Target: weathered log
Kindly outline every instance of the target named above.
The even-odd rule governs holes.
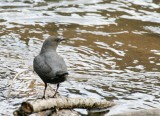
[[[25,102],[23,102],[18,110],[14,111],[14,116],[26,116],[30,114],[39,112],[47,110],[49,110],[51,109],[56,111],[58,109],[70,109],[77,108],[94,109],[101,109],[108,108],[115,105],[113,102],[110,102],[106,100],[100,100],[89,98],[72,98],[61,97],[57,98],[41,99],[35,101]]]

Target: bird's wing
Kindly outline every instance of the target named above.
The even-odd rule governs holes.
[[[44,75],[49,73],[53,70],[52,69],[45,61],[44,57],[40,56],[36,56],[38,57],[35,57],[34,62],[34,69],[36,72],[40,72],[39,73]]]
[[[52,71],[54,74],[59,71],[66,71],[67,69],[67,67],[62,57],[57,54],[58,53],[51,52],[50,53],[46,53],[45,55],[45,59],[47,59],[46,62],[52,69]]]

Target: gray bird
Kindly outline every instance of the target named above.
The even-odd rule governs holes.
[[[43,96],[42,98],[45,98],[45,92],[47,87],[47,83],[56,84],[57,84],[57,87],[55,93],[53,97],[55,96],[59,87],[60,83],[65,81],[68,75],[67,67],[63,58],[57,54],[56,50],[58,46],[58,44],[62,41],[66,39],[64,39],[52,36],[49,36],[44,42],[39,55],[34,58],[33,65],[34,70],[39,76],[41,78],[45,85]]]

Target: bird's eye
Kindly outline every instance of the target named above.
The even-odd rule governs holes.
[[[56,42],[60,42],[60,39],[58,38],[55,39]]]

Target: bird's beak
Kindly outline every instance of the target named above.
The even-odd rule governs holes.
[[[54,40],[58,42],[64,41],[68,40],[60,36],[59,36]]]
[[[59,38],[59,40],[58,38],[59,42],[68,40],[64,38]]]
[[[64,38],[60,38],[60,41],[66,41],[66,39]]]

